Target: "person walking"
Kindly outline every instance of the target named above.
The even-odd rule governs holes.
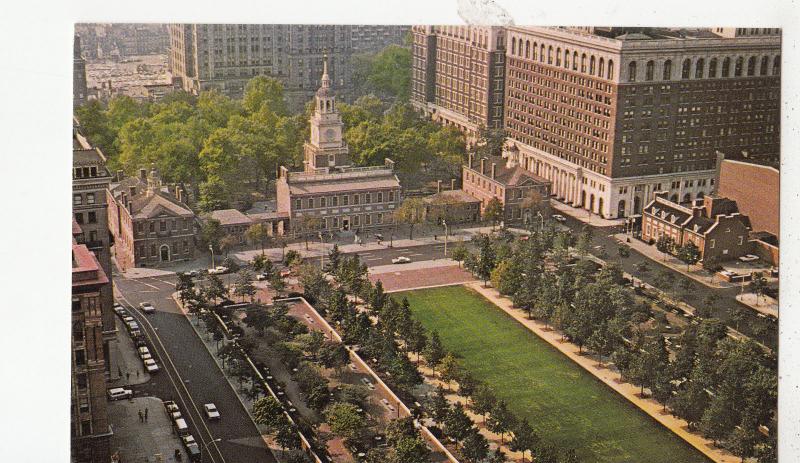
[[[144,421],[147,422],[148,418],[148,409],[146,406],[144,413]]]
[[[141,409],[139,409],[138,414],[141,423],[145,422],[144,421],[143,414]]]

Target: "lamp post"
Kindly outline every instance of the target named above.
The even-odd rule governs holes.
[[[215,265],[214,254],[213,245],[209,244],[209,249],[211,252],[211,265],[210,269],[213,269]]]
[[[320,240],[321,246],[321,256],[320,254],[321,261],[321,265],[320,269],[324,271],[324,250],[325,252],[324,245],[324,241],[323,236],[321,230],[318,234]]]
[[[445,233],[444,250],[444,256],[447,257],[447,253],[448,235],[448,227],[446,222],[443,218],[442,223],[445,229]]]

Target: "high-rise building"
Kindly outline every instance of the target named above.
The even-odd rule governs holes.
[[[110,461],[110,439],[112,432],[108,418],[106,393],[107,345],[104,340],[106,330],[103,319],[106,309],[110,311],[111,307],[104,307],[102,294],[105,288],[110,287],[110,281],[94,254],[86,245],[77,243],[83,232],[78,224],[73,220],[72,271],[71,326],[71,444],[72,462],[105,463]]]
[[[552,195],[609,219],[640,213],[657,191],[667,191],[670,198],[685,204],[714,191],[721,152],[727,158],[776,163],[779,157],[780,85],[780,33],[775,28],[764,34],[730,34],[724,28],[711,30],[659,29],[618,30],[611,28],[508,27],[507,39],[505,122],[506,133],[521,152],[524,167],[553,182]]]
[[[231,97],[241,97],[248,80],[261,74],[277,78],[283,82],[288,103],[292,109],[300,109],[312,98],[319,83],[318,77],[322,74],[324,53],[329,55],[328,71],[341,96],[346,100],[352,99],[352,54],[376,50],[392,43],[402,43],[401,26],[301,25],[212,24],[170,24],[170,69],[175,79],[185,90],[195,93],[214,88]]]
[[[455,126],[474,138],[480,128],[503,128],[503,120],[506,47],[505,28],[498,26],[412,26],[412,75],[411,102],[413,106],[443,124]]]
[[[75,108],[85,104],[88,98],[88,93],[86,71],[86,62],[82,55],[81,42],[80,36],[76,35],[74,36],[73,59],[73,108]]]

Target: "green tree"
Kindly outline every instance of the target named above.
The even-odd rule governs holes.
[[[701,254],[700,249],[692,242],[690,241],[685,244],[677,249],[677,258],[687,265],[687,272],[690,266],[695,264],[700,261]]]
[[[459,441],[463,441],[468,435],[474,424],[466,414],[462,405],[458,403],[451,407],[444,421],[445,428],[448,435]]]
[[[486,422],[486,415],[492,411],[497,401],[492,388],[489,386],[484,384],[477,387],[472,397],[472,404],[474,411],[484,417],[484,422]]]
[[[768,288],[767,280],[763,272],[753,272],[751,281],[748,286],[748,290],[755,294],[757,299],[757,304],[760,304],[760,298],[763,297],[764,293]]]
[[[483,460],[488,456],[489,446],[487,439],[475,429],[472,429],[463,441],[462,446],[462,451],[469,462],[477,463]]]
[[[484,209],[483,216],[485,220],[492,222],[493,229],[495,228],[498,222],[503,220],[504,216],[504,209],[502,204],[497,197],[492,197],[486,205]]]
[[[427,363],[431,368],[435,375],[436,368],[445,356],[445,351],[439,337],[438,331],[434,330],[428,339],[428,343],[422,353]]]
[[[390,463],[416,463],[429,461],[431,452],[426,443],[418,436],[409,437],[405,436],[392,445],[392,450],[390,459]]]
[[[526,450],[532,452],[538,448],[540,441],[539,437],[526,418],[521,419],[523,420],[518,421],[513,429],[513,437],[510,443],[510,449],[514,451],[518,451],[522,453],[523,461],[524,462]]]
[[[261,247],[262,255],[264,255],[264,250],[265,244],[271,237],[268,230],[267,226],[262,223],[256,223],[247,228],[245,234],[248,240],[254,243],[259,243]]]
[[[301,441],[297,431],[294,428],[285,416],[275,434],[275,439],[280,446],[284,453],[287,449],[298,449],[301,445]]]
[[[446,399],[444,390],[439,386],[434,393],[428,400],[428,408],[434,420],[441,424],[445,423],[452,407]]]
[[[235,287],[234,294],[243,298],[250,297],[251,303],[256,293],[256,289],[253,283],[254,277],[252,272],[248,269],[244,268],[238,272],[235,281]]]
[[[265,426],[273,432],[276,430],[281,423],[281,420],[284,416],[283,407],[273,396],[267,396],[257,400],[253,403],[252,410],[253,417],[257,424],[260,424]]]
[[[209,218],[209,219],[203,222],[200,232],[200,240],[203,247],[208,248],[208,246],[212,246],[216,251],[220,251],[220,241],[225,235],[225,233],[221,226],[220,222],[218,220]]]
[[[658,251],[663,253],[664,259],[665,260],[668,253],[672,252],[674,248],[675,244],[673,240],[670,236],[666,235],[661,235],[656,242],[656,247]]]
[[[286,103],[284,97],[284,85],[277,79],[265,76],[258,76],[249,80],[245,88],[244,96],[242,103],[245,109],[250,113],[256,113],[262,111],[268,111],[279,115],[283,115],[287,114]]]
[[[499,433],[501,436],[501,444],[504,440],[504,435],[513,429],[516,423],[516,419],[507,406],[505,400],[498,400],[495,404],[490,413],[488,424],[488,428],[493,432]]]
[[[372,88],[401,102],[409,100],[411,79],[411,53],[410,48],[403,47],[396,45],[389,45],[373,57],[370,61],[367,81]]]
[[[409,227],[409,240],[413,239],[413,229],[415,225],[423,223],[425,214],[425,204],[421,197],[409,197],[404,200],[395,212],[395,219],[397,223],[407,224]]]
[[[452,251],[451,258],[459,263],[459,268],[465,260],[469,252],[466,246],[463,242],[458,242]]]
[[[216,275],[211,275],[208,277],[207,284],[204,290],[207,297],[213,299],[215,306],[218,300],[227,296],[227,289],[224,284],[222,280]]]
[[[331,405],[325,409],[325,417],[327,422],[330,426],[333,433],[347,440],[353,440],[358,438],[364,431],[366,424],[364,418],[358,411],[358,407],[349,403],[338,402]]]
[[[454,381],[459,377],[460,367],[457,360],[452,352],[448,352],[442,359],[439,364],[440,376],[441,378],[446,384],[449,390],[451,380]]]

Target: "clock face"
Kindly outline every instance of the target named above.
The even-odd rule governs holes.
[[[327,129],[325,132],[325,139],[330,141],[331,139],[332,141],[335,135],[335,130],[333,129]]]

